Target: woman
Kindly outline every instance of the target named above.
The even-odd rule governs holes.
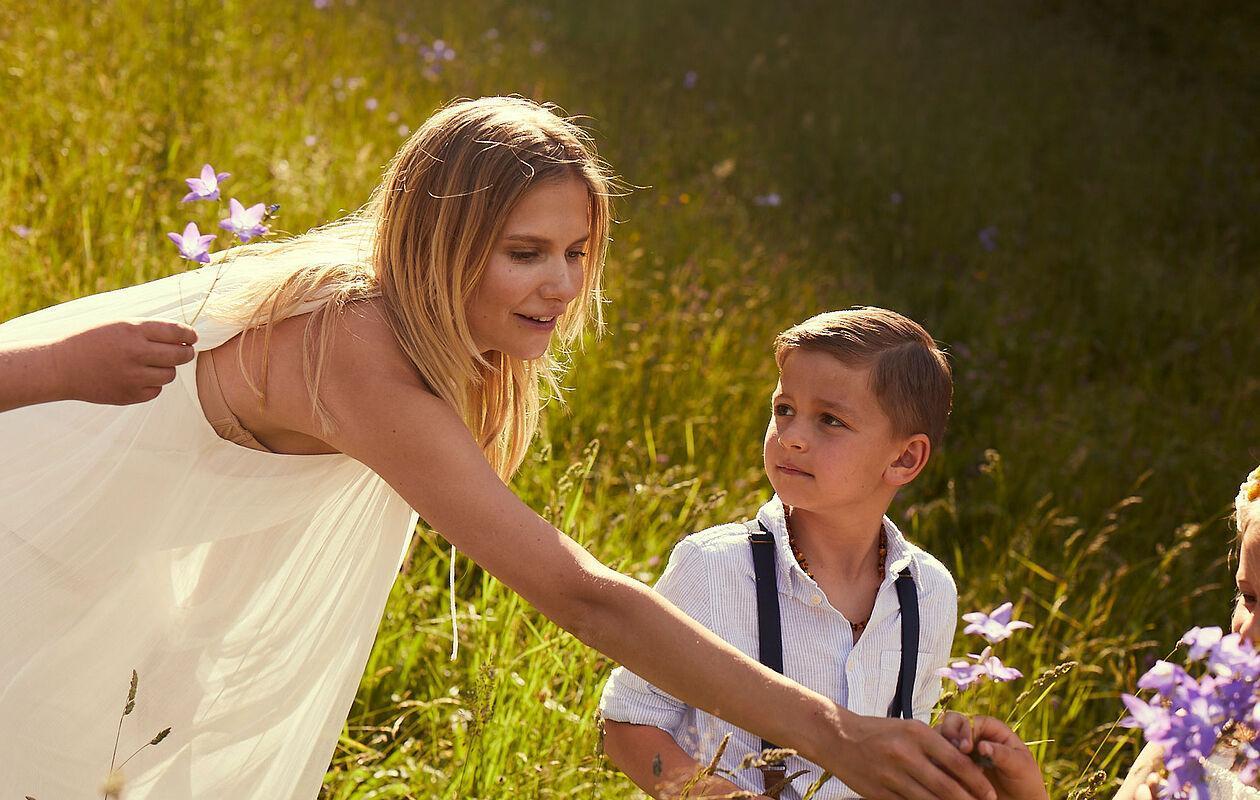
[[[1239,563],[1235,578],[1237,593],[1231,618],[1231,630],[1254,644],[1260,631],[1260,618],[1257,614],[1257,594],[1260,590],[1260,467],[1257,467],[1240,486],[1234,502],[1234,522],[1238,531]],[[1223,748],[1203,762],[1212,800],[1260,800],[1260,790],[1245,785],[1239,778],[1236,751]],[[1114,800],[1153,800],[1157,797],[1163,754],[1158,745],[1148,744],[1131,767],[1124,783]]]
[[[203,269],[54,307],[0,326],[0,339],[49,338],[64,327],[129,316],[161,317],[194,325],[199,356],[155,402],[120,409],[52,403],[0,415],[0,714],[0,752],[6,753],[5,789],[49,800],[90,790],[106,771],[119,722],[117,688],[135,667],[141,686],[117,750],[127,753],[167,726],[172,733],[127,764],[128,798],[313,798],[354,696],[386,599],[418,516],[567,630],[673,694],[804,753],[871,798],[992,798],[982,774],[939,735],[905,721],[861,719],[745,658],[634,581],[608,569],[528,509],[503,483],[521,463],[537,423],[541,390],[558,381],[556,357],[598,313],[611,182],[579,128],[520,98],[457,102],[436,114],[402,147],[367,206],[356,215],[289,241],[240,247]]]

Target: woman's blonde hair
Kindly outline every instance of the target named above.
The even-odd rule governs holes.
[[[1248,526],[1253,522],[1258,511],[1257,505],[1260,500],[1260,467],[1256,467],[1241,484],[1235,499],[1235,521],[1240,541]]]
[[[253,276],[242,289],[213,300],[206,312],[264,331],[262,371],[265,388],[269,323],[295,315],[305,304],[317,304],[305,330],[303,368],[315,417],[326,434],[336,426],[317,393],[333,331],[348,302],[380,295],[395,338],[430,389],[460,414],[495,470],[506,480],[517,469],[537,428],[543,389],[557,399],[565,355],[590,318],[602,329],[602,272],[611,223],[610,200],[616,181],[597,154],[590,136],[571,120],[557,115],[551,107],[514,96],[455,101],[437,112],[409,138],[389,164],[383,180],[364,207],[346,217],[287,240],[240,246],[218,256]],[[531,188],[568,176],[584,181],[589,191],[589,238],[582,290],[559,321],[554,348],[539,359],[524,361],[496,351],[483,355],[472,340],[465,307],[479,283],[510,211]],[[266,392],[245,375],[261,405]],[[237,360],[245,373],[243,347]]]

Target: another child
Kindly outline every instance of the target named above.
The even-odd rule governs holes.
[[[162,387],[174,380],[176,366],[189,362],[195,355],[192,345],[198,340],[195,330],[185,324],[155,319],[110,322],[49,341],[0,343],[0,412],[52,401],[77,400],[114,405],[124,405],[145,402],[158,396]]]
[[[739,649],[767,663],[768,651],[781,644],[783,674],[865,716],[912,716],[926,721],[941,689],[935,670],[947,663],[955,630],[957,595],[953,577],[939,561],[907,541],[885,513],[898,490],[918,477],[942,437],[952,404],[952,369],[923,327],[898,313],[876,307],[820,314],[780,334],[774,348],[780,374],[764,444],[764,467],[776,495],[760,509],[755,522],[721,525],[687,537],[677,544],[655,590]],[[712,776],[691,789],[691,797],[720,796],[743,790],[774,796],[795,800],[820,776],[821,768],[797,756],[786,759],[786,774],[755,768],[737,769],[743,756],[763,750],[761,739],[676,699],[620,667],[606,685],[601,703],[607,755],[643,790],[657,799],[675,795],[713,756],[724,735],[732,736],[718,766],[731,777]],[[780,610],[768,617],[763,596],[760,621],[753,539],[774,556],[772,577]],[[903,663],[903,609],[907,632],[913,632],[913,608],[918,605],[918,637],[910,664]],[[816,798],[856,798],[852,790],[834,778],[823,786]],[[899,691],[902,672],[916,676]],[[780,624],[777,641],[766,625]]]

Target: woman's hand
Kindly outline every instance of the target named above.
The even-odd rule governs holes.
[[[947,712],[937,727],[938,732],[965,754],[976,753],[993,763],[985,771],[1000,800],[1049,800],[1038,764],[1026,744],[1004,723],[992,717],[980,716],[970,718],[956,712]]]
[[[1162,766],[1162,748],[1153,744],[1148,744],[1141,752],[1131,767],[1123,784],[1115,796],[1113,800],[1155,800],[1158,796],[1158,787],[1161,778],[1159,772]]]

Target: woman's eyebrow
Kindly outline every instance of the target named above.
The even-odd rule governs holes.
[[[552,245],[552,240],[544,236],[526,233],[509,233],[502,238],[506,241],[517,242],[542,246]],[[579,244],[585,242],[591,237],[589,233],[575,240],[571,244]]]

